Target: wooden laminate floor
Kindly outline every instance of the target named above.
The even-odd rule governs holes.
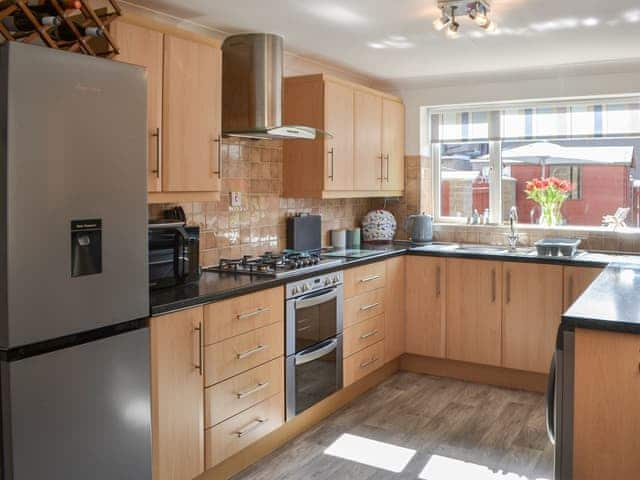
[[[553,449],[546,436],[544,401],[543,395],[403,372],[397,374],[237,476],[234,480],[317,479],[377,480],[381,479],[422,480],[532,480],[552,479]]]

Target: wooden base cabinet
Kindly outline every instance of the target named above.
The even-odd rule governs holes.
[[[603,268],[585,267],[577,267],[569,266],[564,268],[564,310],[566,311],[586,290],[602,272]]]
[[[574,436],[574,479],[579,480],[630,479],[640,478],[640,416],[638,412],[640,404],[640,335],[576,329],[575,336]]]
[[[503,264],[503,291],[502,344],[502,366],[508,368],[543,373],[548,373],[551,359],[555,349],[556,336],[562,313],[563,283],[563,266],[528,263],[512,263],[508,262]]]
[[[153,480],[189,480],[204,472],[204,421],[202,355],[203,307],[191,309],[157,317],[152,317],[150,321],[152,408]]]
[[[406,271],[406,325],[405,344],[407,353],[440,358],[444,358],[446,351],[446,329],[444,300],[445,296],[445,260],[440,258],[415,256],[408,259]]]
[[[496,366],[501,366],[501,350],[502,262],[460,259],[447,258],[446,266],[446,355],[449,359]]]
[[[406,312],[405,290],[406,284],[406,257],[403,256],[390,259],[386,261],[386,284],[384,293],[385,313],[385,362],[388,362],[402,355],[406,351],[405,344]]]

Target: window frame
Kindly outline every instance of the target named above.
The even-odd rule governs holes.
[[[502,201],[502,152],[501,123],[503,110],[522,109],[554,108],[583,106],[591,106],[595,104],[632,103],[640,103],[640,93],[629,93],[631,94],[587,97],[504,102],[494,102],[421,107],[421,136],[420,147],[423,154],[431,157],[431,200],[433,208],[433,218],[436,223],[456,224],[463,225],[467,223],[467,218],[441,215],[442,184],[441,171],[441,145],[451,142],[432,143],[434,126],[433,121],[434,115],[453,111],[460,112],[488,112],[489,139],[484,142],[480,139],[469,139],[470,143],[489,143],[489,151],[490,225],[499,226],[504,224]],[[600,229],[600,226],[561,225],[553,228],[580,229]],[[638,138],[638,135],[622,135],[616,138]],[[602,136],[590,135],[583,138],[607,138]],[[539,138],[532,138],[531,141],[542,140]]]

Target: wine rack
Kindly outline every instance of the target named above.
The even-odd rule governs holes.
[[[81,53],[93,56],[99,56],[111,58],[119,53],[118,47],[113,37],[109,32],[109,25],[123,13],[117,0],[107,0],[113,11],[105,7],[95,10],[90,6],[88,0],[77,0],[79,8],[65,11],[62,0],[40,0],[37,5],[31,5],[23,0],[16,0],[12,2],[2,2],[9,5],[0,11],[0,34],[7,41],[16,41],[31,43],[41,40],[43,44],[51,48]],[[16,14],[28,19],[34,30],[18,31],[12,31],[5,25],[4,20]],[[43,6],[49,6],[60,21],[55,25],[45,25],[41,23],[35,9]],[[54,32],[63,26],[71,38],[60,39],[55,37]],[[99,32],[101,42],[91,42],[97,37],[86,33],[89,28],[93,28],[92,32]],[[100,43],[99,48],[91,43]]]

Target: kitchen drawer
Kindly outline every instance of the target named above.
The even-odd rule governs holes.
[[[241,296],[204,306],[204,317],[205,321],[204,342],[206,346],[256,329],[277,322],[284,321],[284,291],[283,287],[275,288]]]
[[[205,433],[205,453],[206,469],[209,469],[273,431],[284,423],[284,395],[282,392],[209,429]]]
[[[284,379],[284,357],[279,357],[271,361],[218,384],[205,389],[205,428],[211,427],[283,391]]]
[[[343,372],[344,387],[346,387],[378,369],[384,364],[384,341],[381,341],[345,359],[343,364],[344,374]]]
[[[385,321],[384,314],[368,319],[344,330],[343,357],[348,357],[384,339],[385,326],[384,321]]]
[[[344,301],[344,329],[365,320],[378,316],[384,313],[385,289],[379,289],[362,294],[348,299]]]
[[[381,288],[385,286],[386,266],[384,261],[378,262],[346,270],[344,276],[344,295],[345,299]]]
[[[205,386],[209,386],[274,359],[283,355],[284,339],[284,327],[281,321],[226,340],[212,345],[206,346],[204,350],[205,362]]]

